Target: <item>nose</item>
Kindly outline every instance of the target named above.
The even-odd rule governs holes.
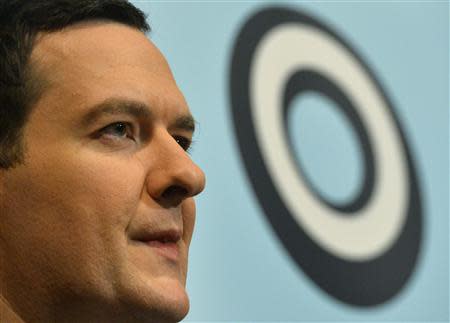
[[[205,176],[203,172],[192,160],[190,156],[176,141],[168,132],[163,132],[158,136],[154,136],[153,141],[154,147],[151,160],[153,161],[147,176],[146,183],[147,191],[152,198],[164,207],[175,207],[179,205],[187,198],[192,197],[200,193],[205,188]]]

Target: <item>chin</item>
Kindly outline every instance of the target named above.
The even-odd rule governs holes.
[[[160,301],[157,307],[161,318],[161,322],[179,322],[188,314],[190,306],[189,298],[185,289],[180,283],[172,285],[168,284],[160,297]]]
[[[189,298],[186,291],[183,283],[176,279],[165,277],[159,277],[143,283],[142,281],[137,284],[128,284],[122,294],[121,301],[121,306],[125,306],[127,311],[132,319],[126,322],[153,323],[166,323],[179,322],[188,314],[190,306]]]

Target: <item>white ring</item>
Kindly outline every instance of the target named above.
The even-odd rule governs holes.
[[[262,151],[262,155],[271,178],[284,203],[296,221],[314,241],[326,250],[341,258],[354,261],[365,261],[375,258],[386,251],[397,239],[406,220],[406,209],[409,198],[406,153],[402,145],[401,136],[387,104],[378,90],[374,82],[350,51],[328,34],[312,26],[291,23],[278,26],[266,34],[256,49],[254,59],[250,68],[250,103],[257,139]],[[289,78],[293,73],[303,69],[313,70],[323,75],[338,86],[352,103],[359,115],[373,149],[375,173],[374,189],[367,203],[353,216],[347,216],[321,202],[309,188],[304,177],[290,158],[291,150],[285,136],[283,117],[283,102],[284,88]]]

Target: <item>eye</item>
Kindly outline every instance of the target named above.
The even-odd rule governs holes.
[[[134,140],[135,137],[133,131],[133,127],[131,124],[124,122],[118,122],[111,124],[103,128],[99,131],[100,136],[107,137],[111,137],[114,139],[124,139],[128,138]]]
[[[181,136],[174,136],[175,141],[186,151],[189,151],[190,146],[191,148],[192,141],[191,139]]]

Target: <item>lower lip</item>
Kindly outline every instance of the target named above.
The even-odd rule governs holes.
[[[147,246],[148,245],[154,249],[157,253],[164,257],[168,258],[168,259],[173,261],[177,261],[179,257],[179,249],[177,244],[173,242],[166,242],[166,243],[154,240],[152,241],[147,242]]]

